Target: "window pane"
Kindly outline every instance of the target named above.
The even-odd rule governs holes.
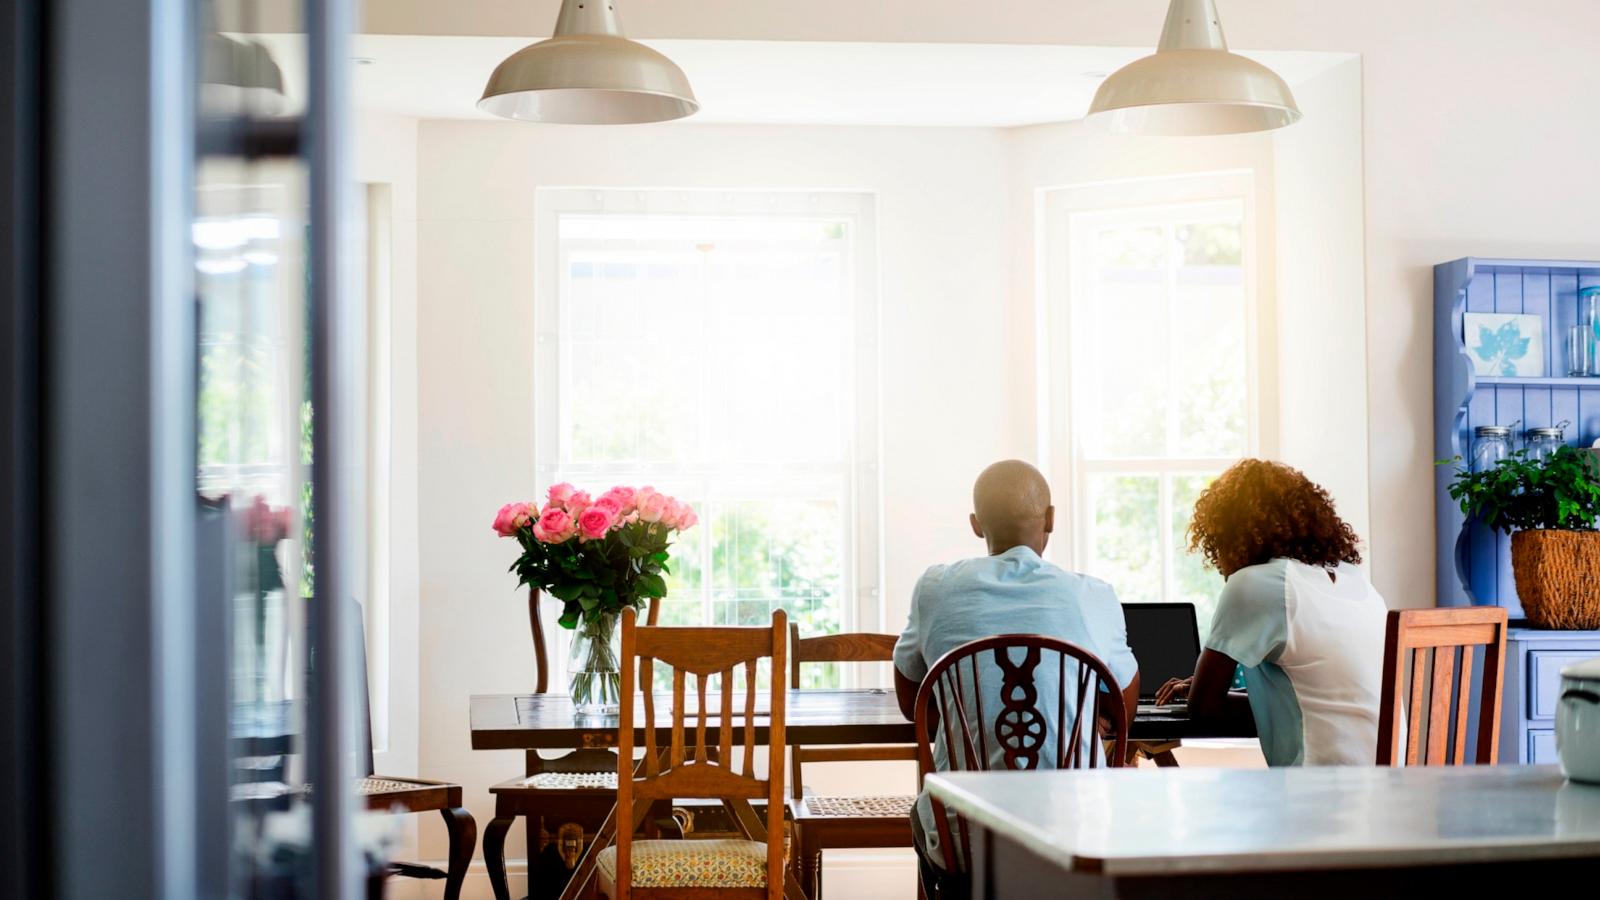
[[[1107,475],[1090,477],[1089,484],[1092,517],[1089,573],[1110,583],[1124,602],[1162,600],[1162,577],[1159,501],[1159,478],[1154,476]]]
[[[705,624],[704,566],[705,537],[708,532],[708,522],[703,518],[698,526],[677,534],[668,549],[670,557],[668,564],[669,571],[665,578],[669,592],[662,600],[658,623],[667,626],[692,626]],[[706,510],[704,502],[678,495],[698,511]]]
[[[639,252],[627,254],[609,250],[587,250],[568,254],[564,329],[566,337],[562,361],[569,433],[562,446],[565,459],[576,461],[685,461],[693,458],[697,449],[701,399],[700,322],[705,316],[705,302],[698,285],[698,256],[691,248],[670,252]]]
[[[1239,262],[1240,222],[1233,222],[1181,225],[1176,229],[1185,264],[1176,272],[1173,323],[1175,337],[1172,359],[1176,433],[1171,436],[1173,456],[1243,456],[1248,446],[1247,405],[1247,335],[1243,272]]]
[[[673,546],[662,624],[765,625],[780,606],[805,634],[838,632],[843,624],[843,598],[851,595],[847,539],[856,375],[854,224],[850,219],[821,214],[783,215],[580,213],[560,217],[558,478],[592,489],[614,484],[651,484],[694,503],[701,521]],[[838,666],[817,666],[802,677],[806,684],[838,682]]]
[[[713,624],[740,625],[767,625],[774,610],[782,607],[804,635],[839,631],[842,561],[840,551],[841,516],[837,502],[825,501],[763,499],[714,503],[711,526]]]
[[[1208,567],[1200,554],[1188,552],[1187,531],[1198,495],[1216,478],[1215,474],[1181,475],[1172,477],[1171,498],[1174,595],[1171,600],[1193,602],[1196,606],[1202,641],[1206,639],[1224,579],[1215,570]]]
[[[563,385],[571,402],[563,407],[567,430],[561,451],[568,462],[761,460],[835,463],[846,458],[847,389],[853,374],[848,225],[833,220],[652,217],[615,216],[562,219],[565,263]]]
[[[1077,325],[1089,338],[1078,343],[1088,364],[1074,367],[1087,403],[1085,428],[1079,430],[1086,455],[1099,458],[1157,457],[1164,453],[1167,413],[1167,289],[1164,229],[1145,227],[1102,228],[1095,234],[1095,266],[1085,303],[1079,305]]]

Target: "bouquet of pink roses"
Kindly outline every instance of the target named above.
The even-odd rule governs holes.
[[[519,575],[519,583],[545,591],[565,603],[559,624],[571,630],[582,621],[593,626],[603,619],[614,620],[625,606],[642,607],[649,598],[665,597],[671,535],[696,525],[698,517],[690,506],[651,487],[614,487],[596,498],[566,482],[550,487],[544,508],[527,503],[508,503],[499,510],[492,527],[500,536],[517,538],[523,552],[509,569]]]

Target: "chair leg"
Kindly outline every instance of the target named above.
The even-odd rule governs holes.
[[[810,872],[812,891],[808,896],[815,900],[821,900],[824,891],[822,864],[822,850],[818,848],[811,848],[806,859],[806,865]]]
[[[491,884],[496,900],[511,900],[506,875],[504,857],[504,848],[506,837],[515,819],[511,817],[501,817],[497,816],[488,825],[484,831],[483,840],[483,853]]]
[[[465,877],[476,845],[477,829],[475,819],[464,807],[441,809],[441,814],[444,819],[449,838],[449,859],[444,896],[445,900],[459,900]]]
[[[796,827],[796,842],[795,867],[802,891],[811,900],[820,900],[820,848],[816,846],[817,842],[812,829],[804,827]]]

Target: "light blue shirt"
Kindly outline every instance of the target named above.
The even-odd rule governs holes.
[[[894,649],[894,666],[905,678],[920,682],[940,656],[972,640],[1000,634],[1043,634],[1082,646],[1104,661],[1120,685],[1129,684],[1139,667],[1127,642],[1125,620],[1114,590],[1103,581],[1064,570],[1040,558],[1031,548],[1019,546],[1000,554],[929,568],[914,588],[907,624]],[[1003,674],[991,655],[979,659],[980,679],[985,687],[981,705],[990,720],[1002,708],[1000,694]],[[1035,680],[1038,693],[1036,708],[1048,719],[1057,707],[1057,673],[1040,669]],[[924,849],[940,866],[944,864],[930,803],[925,792],[918,798],[917,809],[929,845]],[[981,729],[993,738],[993,722],[977,723],[978,702],[967,683],[963,700],[973,735]],[[1052,767],[1056,742],[1056,722],[1047,721],[1039,767]],[[1003,750],[991,739],[986,747],[991,769],[1005,769]],[[949,769],[943,734],[935,736],[934,757],[938,769]],[[1075,696],[1066,697],[1065,714],[1070,722],[1076,711]]]

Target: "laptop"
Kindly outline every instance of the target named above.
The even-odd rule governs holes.
[[[1165,706],[1156,706],[1155,697],[1160,688],[1172,679],[1191,677],[1201,651],[1195,606],[1186,602],[1140,602],[1122,604],[1126,623],[1128,643],[1139,665],[1140,681],[1139,715],[1181,717],[1187,714],[1186,702],[1178,701]]]

